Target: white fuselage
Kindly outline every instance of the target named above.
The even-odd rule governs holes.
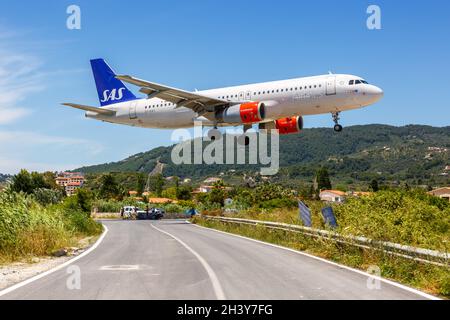
[[[383,95],[383,91],[377,87],[369,84],[358,76],[339,74],[316,76],[238,86],[200,91],[195,92],[201,95],[217,99],[222,99],[236,104],[245,101],[253,101],[264,102],[266,109],[266,116],[263,122],[267,122],[286,117],[311,115],[338,112],[364,107],[377,102]],[[195,121],[202,121],[205,126],[231,126],[240,125],[236,123],[214,123],[212,116],[204,115],[200,116],[191,109],[184,107],[177,107],[177,105],[158,98],[142,99],[113,104],[103,108],[112,110],[116,112],[114,116],[101,115],[88,111],[85,116],[92,118],[113,123],[150,128],[179,128],[192,127]]]

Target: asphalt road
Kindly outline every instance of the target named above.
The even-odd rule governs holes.
[[[300,254],[264,244],[188,224],[183,221],[104,221],[109,231],[96,249],[73,263],[68,267],[79,267],[80,275],[79,282],[73,280],[74,273],[69,274],[67,266],[4,295],[0,299],[225,299],[412,299],[422,299],[426,298],[417,293],[382,281],[380,289],[368,289],[366,275]],[[81,284],[79,290],[73,283]],[[72,284],[68,289],[67,282]]]

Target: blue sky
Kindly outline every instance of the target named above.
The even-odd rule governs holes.
[[[88,59],[102,57],[118,72],[189,90],[210,88],[320,74],[329,72],[357,74],[384,89],[385,97],[380,103],[365,109],[342,113],[342,125],[381,123],[396,125],[418,124],[449,126],[450,77],[450,40],[450,3],[446,1],[277,1],[121,1],[90,0],[88,1],[43,1],[2,1],[0,5],[0,173],[15,173],[22,167],[32,170],[57,170],[119,160],[127,156],[162,145],[169,145],[171,131],[135,128],[103,123],[84,118],[83,112],[60,106],[60,101],[99,105]],[[366,29],[367,8],[371,3],[380,6],[382,15],[382,30]],[[66,9],[71,3],[81,7],[81,30],[67,30],[66,25]],[[332,123],[330,115],[305,117],[306,127],[331,127]]]

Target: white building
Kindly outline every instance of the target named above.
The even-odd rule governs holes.
[[[346,193],[342,191],[336,190],[322,190],[319,195],[320,199],[320,200],[330,202],[337,202],[341,203],[344,202],[346,195]]]

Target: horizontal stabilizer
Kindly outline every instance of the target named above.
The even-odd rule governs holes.
[[[100,108],[89,106],[71,103],[62,103],[62,105],[68,106],[74,108],[83,110],[88,111],[94,112],[103,115],[111,115],[109,116],[115,115],[116,112],[112,110]]]

